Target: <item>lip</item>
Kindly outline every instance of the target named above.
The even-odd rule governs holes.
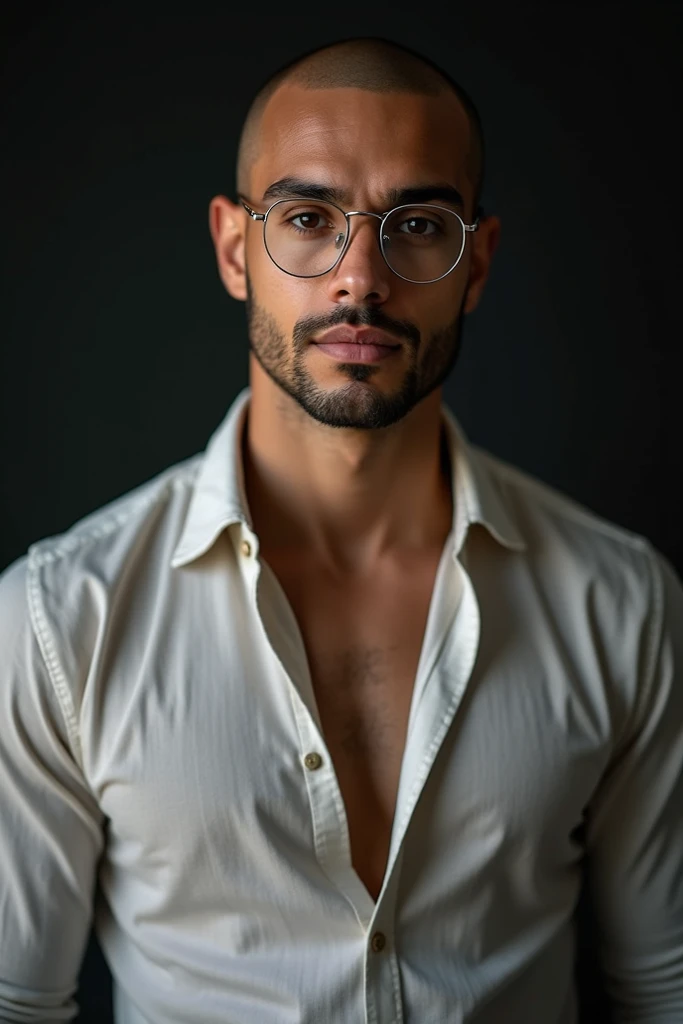
[[[338,361],[364,363],[377,362],[400,350],[401,346],[391,334],[374,328],[356,328],[346,325],[341,325],[325,332],[313,342],[324,354]]]
[[[357,328],[346,325],[341,325],[325,332],[313,341],[317,345],[361,345],[365,347],[379,347],[393,349],[400,347],[400,343],[390,334],[384,331],[369,327]]]
[[[338,361],[360,363],[372,363],[377,362],[400,351],[400,346],[396,345],[390,346],[384,345],[353,343],[339,343],[329,344],[316,343],[316,347],[324,354]]]

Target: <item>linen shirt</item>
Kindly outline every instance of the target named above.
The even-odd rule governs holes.
[[[56,537],[41,540],[3,573],[0,590],[0,1021],[69,1021],[76,1012],[76,982],[92,919],[112,973],[117,1024],[573,1024],[577,1019],[574,910],[583,877],[590,890],[600,962],[617,1021],[683,1022],[683,589],[669,562],[647,539],[617,526],[469,441],[451,410],[443,403],[455,512],[434,585],[413,692],[386,874],[376,902],[353,869],[345,807],[321,724],[301,633],[285,593],[260,552],[244,488],[241,439],[250,393],[248,386],[235,399],[204,454],[182,462]]]

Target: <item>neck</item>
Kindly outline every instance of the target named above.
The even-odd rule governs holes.
[[[452,524],[453,507],[450,460],[442,416],[440,391],[431,395],[391,428],[373,431],[331,429],[314,421],[285,394],[270,402],[252,393],[241,439],[246,491],[253,525],[263,552],[272,556],[306,558],[306,563],[346,572],[361,573],[370,570],[383,560],[415,556],[441,549]]]

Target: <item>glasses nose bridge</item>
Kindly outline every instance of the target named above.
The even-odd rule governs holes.
[[[347,221],[349,232],[349,236],[351,227],[350,218],[353,216],[367,216],[377,218],[380,222],[384,219],[384,215],[383,215],[368,211],[349,211],[345,213]]]
[[[349,211],[345,212],[345,216],[347,223],[347,234],[346,245],[344,246],[344,250],[340,255],[340,260],[345,255],[351,240],[351,223],[350,218],[354,216],[364,216],[373,217],[380,221],[380,227],[385,215],[369,211],[358,211]],[[380,251],[381,249],[381,238],[380,240]]]
[[[348,211],[345,216],[349,217],[358,215],[369,216],[374,217],[382,221],[384,215],[378,214],[373,212],[365,211]]]

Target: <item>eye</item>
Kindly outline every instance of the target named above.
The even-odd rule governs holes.
[[[288,219],[290,224],[298,230],[315,230],[325,226],[327,220],[321,213],[313,211],[303,211]]]
[[[434,234],[438,229],[438,225],[433,221],[425,217],[410,217],[401,222],[399,229],[400,233],[419,235],[427,235]]]

